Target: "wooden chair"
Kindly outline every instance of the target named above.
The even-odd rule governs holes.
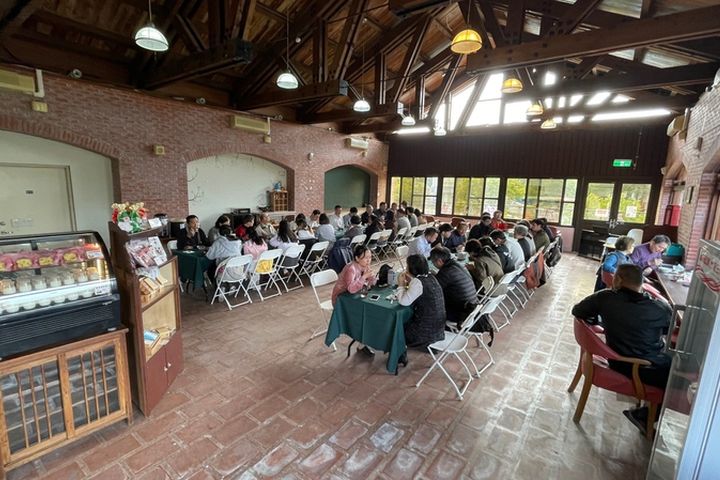
[[[659,388],[643,384],[640,379],[639,370],[641,366],[650,366],[651,362],[641,359],[621,356],[608,346],[597,334],[593,327],[580,319],[574,318],[574,332],[576,340],[581,349],[579,366],[567,391],[572,393],[578,384],[582,375],[585,379],[573,419],[576,423],[580,421],[592,386],[594,385],[600,388],[636,398],[639,403],[644,400],[649,404],[649,410],[646,431],[646,437],[652,440],[654,421],[658,405],[663,401],[664,390]],[[625,362],[632,365],[632,379],[609,368],[607,360]]]

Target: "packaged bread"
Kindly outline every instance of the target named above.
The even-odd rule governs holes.
[[[11,279],[2,279],[0,282],[0,293],[4,295],[10,295],[16,293],[15,282]]]
[[[15,264],[13,256],[10,254],[0,254],[0,272],[9,272],[15,270]]]
[[[79,262],[85,260],[84,249],[77,247],[70,247],[72,248],[61,249],[62,261],[63,264],[70,264]]]
[[[60,258],[61,258],[56,250],[39,250],[37,253],[37,262],[40,267],[60,265]]]
[[[16,269],[29,269],[34,268],[38,266],[37,262],[38,256],[36,252],[25,251],[15,254],[15,263]]]

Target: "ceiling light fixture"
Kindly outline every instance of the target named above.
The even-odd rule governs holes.
[[[501,91],[503,93],[517,93],[523,91],[523,85],[520,79],[513,73],[509,73],[506,79],[503,81]]]
[[[293,89],[297,89],[299,85],[298,79],[291,73],[289,65],[289,14],[287,9],[286,12],[286,71],[280,74],[277,79],[276,84],[279,88],[289,90]]]
[[[148,1],[149,22],[135,33],[134,38],[136,45],[147,50],[157,52],[163,52],[169,50],[169,42],[162,32],[156,28],[152,21],[151,0]]]
[[[544,110],[542,106],[539,101],[535,101],[526,111],[526,115],[529,116],[538,116],[543,114]]]
[[[621,112],[598,113],[592,117],[592,121],[600,121],[615,120],[632,119],[647,118],[667,115],[671,113],[670,110],[663,108],[656,108],[654,109],[649,109],[625,111]]]
[[[466,24],[467,28],[458,33],[453,39],[450,47],[452,52],[459,54],[471,54],[476,52],[482,48],[482,40],[479,34],[470,27],[469,15],[472,4],[472,0],[469,0],[467,13]]]
[[[553,119],[549,118],[545,120],[544,120],[539,128],[544,129],[555,129],[557,126],[556,122]]]
[[[364,95],[364,82],[362,77],[360,78],[361,84],[361,98],[356,101],[353,106],[353,111],[362,113],[369,112],[371,109],[370,104],[365,100]],[[365,59],[365,42],[363,39],[362,48],[362,65],[364,65]]]
[[[406,128],[394,131],[395,132],[392,133],[401,135],[408,134],[413,134],[428,133],[430,132],[430,128],[426,126],[422,126],[420,127]]]
[[[406,115],[408,116],[404,116],[401,122],[402,127],[403,126],[413,126],[417,123],[412,115]]]

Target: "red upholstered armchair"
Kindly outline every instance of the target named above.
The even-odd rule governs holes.
[[[579,366],[568,390],[571,394],[579,382],[581,375],[585,378],[578,404],[573,418],[574,422],[579,422],[583,413],[592,385],[635,398],[639,401],[646,400],[649,406],[648,422],[646,430],[648,439],[653,438],[653,426],[658,404],[662,402],[665,390],[643,384],[639,376],[639,367],[644,366],[649,366],[650,362],[646,360],[621,356],[613,350],[598,336],[597,328],[589,325],[581,319],[574,318],[574,332],[576,340],[581,349]],[[626,362],[633,365],[632,374],[632,379],[609,368],[606,360],[612,360]]]

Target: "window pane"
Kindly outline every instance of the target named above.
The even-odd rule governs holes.
[[[446,127],[446,103],[442,103],[439,107],[435,116],[434,119],[438,124],[444,127]]]
[[[479,100],[483,100],[498,99],[502,97],[502,93],[501,91],[504,78],[504,73],[497,73],[489,76],[487,82],[480,95]]]
[[[435,215],[436,213],[436,209],[437,197],[435,196],[426,196],[425,199],[425,203],[423,213],[430,215]]]
[[[425,189],[425,178],[423,177],[416,177],[414,178],[413,189],[413,195],[415,196],[420,195],[421,197],[424,193]]]
[[[564,181],[560,179],[542,179],[538,206],[537,217],[543,218],[547,218],[548,222],[557,223],[560,221],[560,217],[561,201]]]
[[[523,123],[528,122],[526,112],[532,103],[529,99],[525,101],[510,102],[505,105],[505,111],[504,122],[505,124],[516,123]]]
[[[475,84],[474,82],[458,93],[452,95],[451,100],[449,130],[454,130],[471,95]]]
[[[437,194],[438,181],[438,177],[427,177],[426,179],[425,190],[425,195],[429,195],[436,196]]]
[[[501,108],[501,100],[491,100],[489,101],[482,101],[477,103],[470,115],[466,124],[466,126],[495,125],[499,124]]]
[[[490,198],[486,198],[484,199],[483,210],[481,211],[486,212],[493,214],[497,209],[498,211],[498,199],[493,198],[489,199]]]
[[[401,181],[401,177],[391,177],[391,183],[390,202],[394,202],[399,203]]]
[[[526,179],[510,178],[507,181],[504,211],[504,216],[511,219],[522,219],[524,210],[526,190]]]
[[[539,179],[529,179],[528,184],[527,198],[526,203],[526,207],[524,217],[531,219],[537,218],[537,211],[540,194],[541,180]]]
[[[455,179],[452,177],[443,179],[442,197],[441,210],[441,214],[452,214],[452,210],[454,195],[454,185]]]
[[[470,188],[470,198],[476,198],[480,199],[483,197],[484,183],[484,178],[472,178]]]
[[[573,202],[576,200],[577,184],[577,179],[569,179],[565,181],[565,186],[564,201],[569,202]]]
[[[468,215],[471,216],[481,216],[482,212],[482,198],[472,198],[469,200]]]
[[[455,186],[455,198],[453,210],[453,214],[458,215],[467,215],[468,205],[468,197],[470,185],[470,178],[457,178]]]
[[[573,217],[574,213],[575,205],[574,203],[564,203],[562,213],[561,225],[572,225]]]
[[[614,188],[614,183],[589,183],[584,214],[584,219],[588,220],[605,221],[609,220],[610,210]]]
[[[423,203],[424,197],[420,195],[413,195],[412,199],[412,203],[408,206],[412,206],[415,209],[419,209],[420,211],[424,211],[423,207]]]
[[[560,213],[561,205],[560,201],[556,202],[546,202],[541,200],[538,205],[537,211],[536,218],[546,218],[549,223],[559,223],[560,219]]]
[[[412,195],[413,177],[403,177],[402,182],[401,200],[406,202],[411,203],[412,199]]]
[[[651,184],[623,184],[622,186],[617,220],[629,223],[644,223],[646,219],[647,211],[651,188]]]
[[[485,184],[485,197],[497,198],[499,197],[500,185],[500,178],[494,177],[489,177],[485,179],[486,186]]]

